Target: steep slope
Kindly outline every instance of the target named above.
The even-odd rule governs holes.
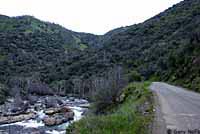
[[[185,0],[154,17],[148,20],[143,23],[123,28],[118,29],[113,31],[112,35],[112,31],[104,36],[104,47],[98,53],[99,57],[96,59],[103,59],[102,54],[107,62],[111,64],[123,64],[126,68],[136,70],[143,76],[146,78],[156,77],[157,79],[170,81],[175,82],[179,84],[187,86],[193,90],[200,91],[200,67],[199,69],[200,61],[200,4],[200,0]]]

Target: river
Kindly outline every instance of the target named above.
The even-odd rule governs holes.
[[[75,97],[60,97],[63,103],[74,112],[74,116],[73,120],[71,120],[62,124],[53,126],[46,126],[43,121],[43,120],[46,115],[43,109],[34,110],[34,111],[36,114],[36,118],[13,123],[0,125],[0,134],[65,134],[66,129],[69,124],[79,120],[83,117],[85,112],[88,110],[89,104],[87,100],[74,98]],[[39,102],[33,105],[37,105],[42,103],[41,101],[37,101]],[[42,100],[41,98],[40,100]]]

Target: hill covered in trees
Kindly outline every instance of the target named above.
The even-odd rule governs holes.
[[[200,71],[199,64],[200,66],[200,22],[200,1],[196,0],[185,0],[150,19],[140,24],[134,25],[119,29],[116,35],[111,35],[110,39],[105,42],[103,50],[109,55],[111,53],[112,55],[109,59],[114,63],[122,63],[125,67],[137,70],[140,74],[146,78],[155,78],[155,77],[159,80],[175,82],[179,84],[184,85],[188,87],[193,90],[200,91],[200,85],[199,81]]]
[[[174,82],[185,86],[196,91],[200,91],[200,6],[200,0],[185,0],[150,19],[142,23],[126,27],[119,28],[109,32],[104,35],[100,36],[84,33],[79,33],[68,30],[58,25],[40,21],[34,17],[28,16],[14,17],[0,16],[0,76],[1,90],[2,94],[8,94],[6,89],[21,89],[24,93],[30,85],[35,85],[42,95],[43,90],[51,89],[63,94],[71,92],[74,92],[75,85],[81,85],[85,92],[89,90],[91,81],[99,77],[105,77],[107,72],[122,66],[126,73],[134,76],[139,74],[145,79],[153,79]]]
[[[46,84],[50,84],[55,85],[57,84],[51,84],[61,80],[68,79],[71,71],[67,71],[71,66],[72,62],[79,59],[79,55],[83,53],[87,53],[87,51],[95,49],[99,47],[98,41],[99,37],[95,35],[84,33],[79,33],[68,30],[58,25],[46,22],[43,22],[31,16],[9,17],[1,15],[0,18],[0,68],[0,80],[3,90],[4,87],[11,88],[17,88],[22,89],[27,88],[27,81],[37,81],[34,83],[40,83],[38,86],[42,88]]]

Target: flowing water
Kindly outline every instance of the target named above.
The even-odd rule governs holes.
[[[37,114],[37,118],[29,120],[26,120],[19,122],[8,124],[0,125],[0,134],[65,134],[65,131],[67,127],[69,124],[79,120],[84,116],[84,112],[87,111],[87,108],[89,105],[88,101],[83,99],[67,99],[67,98],[64,100],[66,105],[74,112],[74,119],[68,122],[64,123],[60,125],[50,127],[45,125],[42,121],[42,119],[46,116],[44,112],[44,110],[35,111]]]

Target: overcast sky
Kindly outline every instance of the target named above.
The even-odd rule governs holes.
[[[160,12],[183,0],[0,0],[0,14],[11,16],[27,15],[31,15],[42,20],[56,23],[61,25],[69,29],[80,32],[87,32],[97,34],[103,34],[108,31],[118,27],[130,25],[142,22],[151,17],[152,17]]]

